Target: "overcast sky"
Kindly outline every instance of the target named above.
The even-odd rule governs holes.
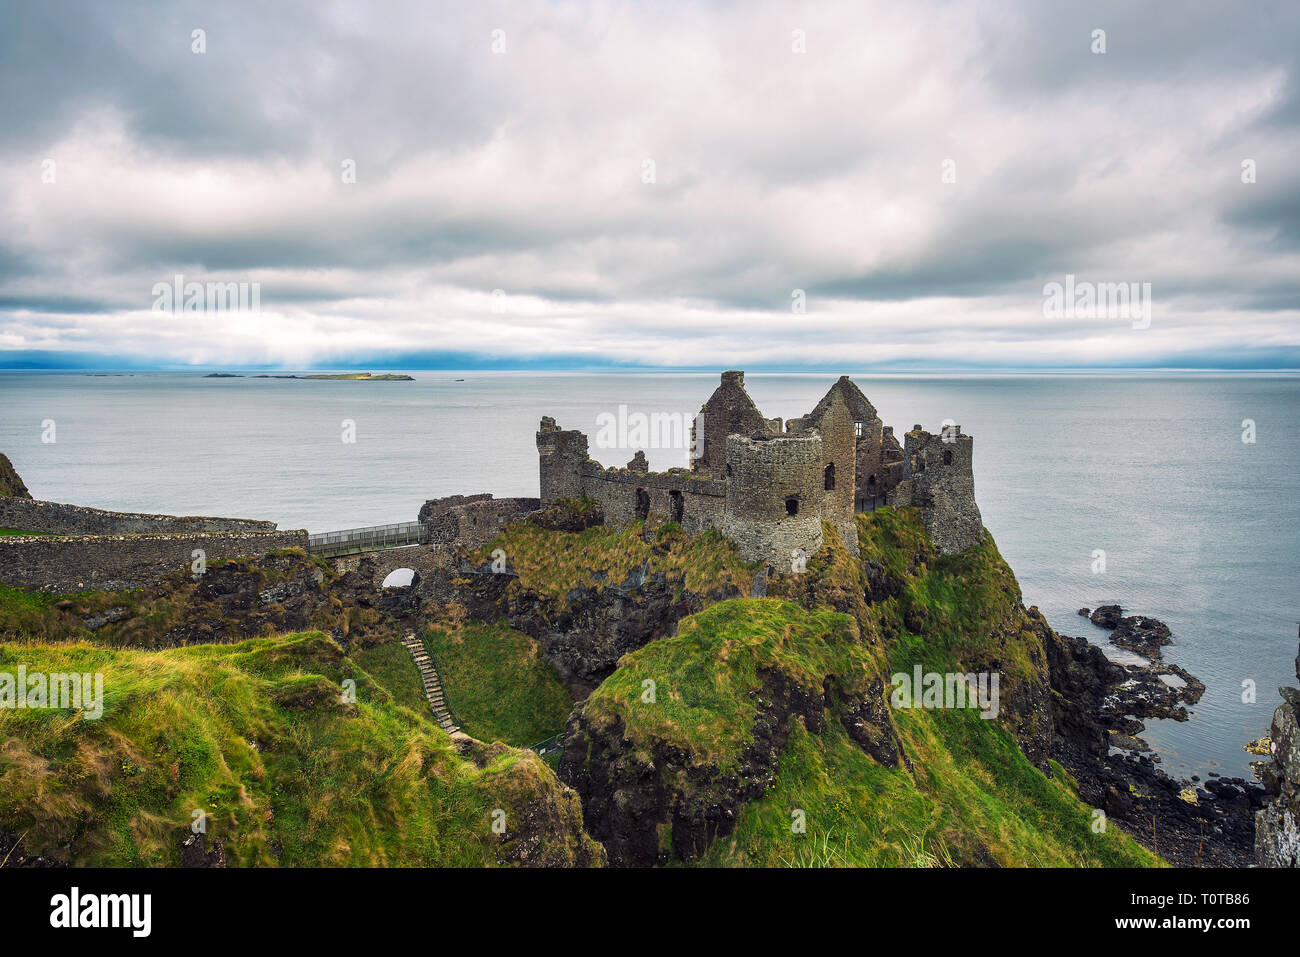
[[[0,363],[232,367],[601,366],[792,368],[1129,367],[1300,368],[1300,3],[864,3],[306,2],[138,3],[2,2],[0,51]],[[1090,313],[1045,316],[1045,284],[1150,283],[1151,323]],[[165,311],[154,286],[183,281],[259,283],[260,312]]]

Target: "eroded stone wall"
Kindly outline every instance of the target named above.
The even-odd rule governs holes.
[[[201,532],[193,534],[85,535],[73,537],[34,537],[20,536],[0,538],[0,582],[32,591],[67,593],[89,589],[112,590],[148,587],[176,572],[191,570],[195,550],[202,549],[207,562],[222,558],[257,556],[283,548],[307,548],[307,534],[304,530],[284,531]]]
[[[905,435],[904,454],[904,477],[889,500],[891,505],[917,507],[930,537],[944,554],[957,553],[979,543],[983,537],[982,517],[974,497],[972,462],[973,442],[972,437],[961,434],[959,425],[950,426],[938,435],[932,435],[916,425]]]
[[[277,528],[274,522],[242,519],[118,512],[68,504],[14,497],[0,497],[0,527],[51,535],[69,535],[192,534],[196,533],[273,531]]]
[[[458,495],[427,501],[418,514],[418,520],[429,529],[429,543],[442,544],[459,543],[475,549],[496,537],[502,525],[523,520],[542,505],[538,498],[495,498],[489,492],[468,496]]]
[[[723,477],[727,461],[727,439],[731,434],[750,435],[780,431],[780,419],[765,419],[744,389],[744,373],[735,369],[722,373],[720,385],[702,407],[698,423],[704,434],[702,448],[693,429],[693,447],[702,449],[700,456],[692,462],[692,470],[719,478]]]
[[[823,493],[822,445],[820,436],[816,432],[796,437],[751,438],[737,435],[728,437],[726,507],[721,531],[732,540],[745,560],[763,562],[783,572],[789,572],[794,551],[801,548],[807,557],[815,553],[823,543],[821,502]]]

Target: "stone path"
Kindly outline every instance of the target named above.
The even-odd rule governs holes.
[[[409,634],[403,639],[403,643],[413,658],[421,674],[425,695],[435,719],[442,728],[449,733],[458,731],[459,727],[454,721],[446,703],[442,686],[432,660],[423,642],[415,634]]]

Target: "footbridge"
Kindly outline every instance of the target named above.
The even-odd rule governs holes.
[[[313,534],[308,536],[308,550],[311,554],[329,558],[424,544],[428,542],[428,530],[425,524],[417,521],[384,525],[363,527]]]

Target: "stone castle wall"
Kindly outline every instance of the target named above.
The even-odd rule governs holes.
[[[0,527],[49,535],[77,535],[188,534],[218,532],[266,532],[276,530],[275,522],[240,519],[116,512],[68,504],[14,497],[0,497]]]
[[[428,541],[432,544],[447,544],[458,543],[470,548],[477,548],[495,538],[503,525],[524,520],[528,514],[541,507],[539,498],[495,498],[489,492],[470,496],[456,495],[425,502],[418,515],[418,519],[429,531]]]
[[[282,548],[307,547],[307,532],[297,531],[238,531],[179,534],[85,535],[70,537],[0,537],[0,582],[28,590],[50,593],[69,593],[88,589],[115,590],[149,587],[173,573],[191,571],[194,550],[202,549],[208,562],[221,558],[254,557]]]
[[[821,436],[814,433],[808,436],[759,438],[731,435],[727,441],[727,477],[726,504],[721,531],[734,542],[744,559],[764,562],[783,574],[790,571],[794,551],[800,548],[807,557],[819,550],[824,540],[822,531],[823,459]]]
[[[932,537],[945,553],[960,551],[983,540],[982,519],[974,500],[970,436],[955,436],[951,445],[918,430],[903,448],[864,395],[848,377],[842,375],[808,415],[787,420],[765,418],[745,391],[742,371],[723,372],[719,386],[703,406],[692,433],[693,447],[701,452],[690,468],[651,473],[641,452],[624,469],[609,469],[590,459],[588,439],[581,431],[561,429],[550,417],[543,418],[537,435],[542,506],[560,499],[594,499],[602,504],[606,521],[620,525],[643,519],[676,520],[691,534],[716,527],[735,540],[746,558],[784,566],[797,547],[811,555],[822,543],[821,521],[830,523],[851,555],[858,554],[856,514],[890,502],[920,506]],[[786,501],[798,501],[797,513],[786,512]]]
[[[973,439],[961,434],[959,425],[949,427],[938,435],[932,435],[916,425],[905,435],[904,454],[904,476],[888,502],[892,505],[918,507],[927,532],[943,554],[954,554],[979,543],[983,538],[982,518],[974,496],[972,463]]]

